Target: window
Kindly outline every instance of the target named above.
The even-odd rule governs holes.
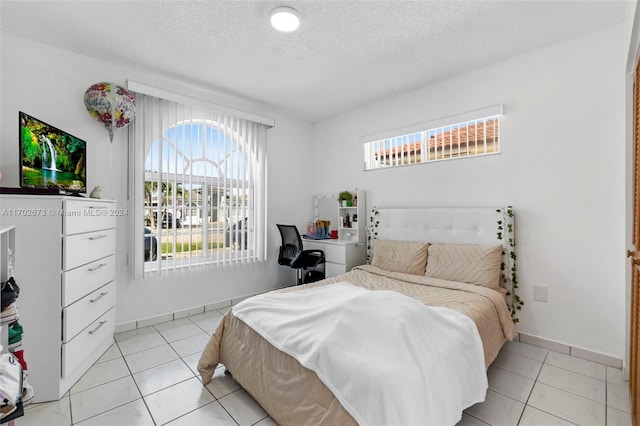
[[[138,172],[135,180],[136,188],[140,237],[143,241],[139,252],[144,262],[143,272],[185,269],[207,265],[220,265],[260,261],[265,259],[265,197],[266,161],[265,150],[266,126],[255,122],[145,95],[136,95],[137,112],[134,131],[136,143],[145,147],[138,147]]]
[[[437,127],[431,127],[427,124],[415,126],[420,130],[412,130],[405,133],[400,131],[388,137],[377,138],[364,144],[364,166],[365,170],[377,169],[391,167],[490,154],[499,152],[499,141],[500,113],[490,116],[462,121]]]

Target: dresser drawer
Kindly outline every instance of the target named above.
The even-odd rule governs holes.
[[[62,286],[62,307],[67,306],[84,296],[88,293],[115,279],[115,256],[113,255],[98,260],[63,273]]]
[[[304,241],[303,243],[303,247],[305,250],[314,249],[318,249],[324,252],[326,261],[329,262],[340,263],[345,264],[345,244],[340,244],[320,243],[316,242]]]
[[[77,334],[112,307],[115,305],[116,299],[115,295],[116,289],[116,282],[112,281],[63,309],[63,343],[73,339]]]
[[[113,333],[115,329],[115,307],[107,312],[83,330],[73,339],[69,342],[62,345],[62,369],[61,374],[63,378],[70,376],[79,365],[108,339],[112,339]]]
[[[115,229],[108,229],[99,231],[68,236],[65,235],[64,240],[63,270],[68,271],[82,265],[86,264],[115,253]]]
[[[111,228],[115,228],[116,224],[116,218],[112,211],[115,205],[113,202],[94,200],[64,200],[64,205],[65,213],[63,217],[63,234],[69,235]]]

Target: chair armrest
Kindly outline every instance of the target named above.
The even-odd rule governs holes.
[[[325,260],[324,251],[319,249],[302,250],[299,255],[294,259],[291,262],[290,266],[294,268],[303,268],[312,267],[324,262]],[[313,263],[309,263],[309,258],[313,259]]]
[[[303,250],[303,253],[306,254],[318,254],[322,257],[324,258],[324,251],[319,249],[310,249],[308,250]]]

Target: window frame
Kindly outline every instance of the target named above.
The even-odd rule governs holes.
[[[455,159],[486,156],[500,153],[500,138],[502,118],[502,104],[490,107],[411,126],[361,138],[363,149],[363,171],[369,171]],[[482,125],[483,144],[484,152],[478,152],[478,124]],[[469,139],[472,124],[475,132],[473,139]],[[470,144],[475,139],[475,143],[472,154]]]

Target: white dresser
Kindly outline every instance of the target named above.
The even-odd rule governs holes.
[[[358,242],[335,240],[311,240],[303,239],[303,246],[305,250],[310,249],[319,249],[324,251],[326,261],[325,270],[327,278],[342,274],[349,271],[354,267],[360,265],[365,264],[366,248],[366,243],[362,242]]]
[[[21,271],[18,285],[24,290],[19,298],[20,317],[24,327],[23,344],[28,365],[30,382],[34,389],[36,402],[60,399],[112,343],[115,326],[116,277],[115,268],[115,237],[116,218],[119,213],[113,201],[84,198],[46,195],[1,195],[0,200],[0,225],[16,225],[15,238],[16,251],[23,254],[16,260],[16,269]]]

